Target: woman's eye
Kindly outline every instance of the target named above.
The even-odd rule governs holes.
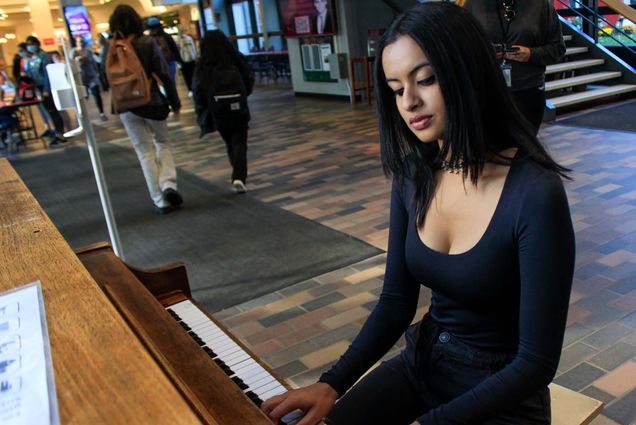
[[[433,75],[429,77],[418,81],[418,84],[423,85],[431,85],[435,83],[436,79],[434,75]]]
[[[393,89],[393,94],[396,96],[402,96],[404,92],[404,89],[402,88],[394,90]]]

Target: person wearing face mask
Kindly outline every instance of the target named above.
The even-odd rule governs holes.
[[[46,65],[53,63],[51,57],[40,48],[41,44],[38,38],[30,35],[27,39],[27,49],[30,54],[26,66],[26,73],[32,78],[41,97],[43,107],[53,122],[55,130],[55,134],[50,144],[51,147],[61,146],[69,143],[64,136],[64,122],[59,112],[56,108],[51,94],[50,83],[46,69]]]
[[[83,37],[80,36],[75,38],[75,47],[71,52],[71,58],[78,62],[80,70],[82,85],[90,92],[94,99],[99,111],[99,117],[102,122],[107,121],[108,119],[104,112],[103,102],[100,91],[99,70],[93,54],[91,50],[87,48],[86,43]]]
[[[575,250],[573,226],[562,178],[570,172],[551,157],[516,107],[485,31],[469,12],[449,2],[427,2],[414,7],[393,21],[378,44],[374,75],[381,158],[384,171],[392,180],[387,260],[382,293],[369,318],[342,357],[312,385],[274,396],[260,405],[274,423],[296,409],[306,413],[297,425],[314,425],[326,416],[331,425],[487,425],[504,424],[547,425],[551,423],[549,384],[555,375],[563,343],[574,268]],[[419,323],[411,325],[417,312],[420,288],[424,285],[432,292],[430,307]],[[402,352],[373,368],[404,334],[407,345]]]

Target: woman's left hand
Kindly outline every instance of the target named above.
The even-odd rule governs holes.
[[[515,52],[509,52],[505,53],[505,59],[514,61],[523,62],[528,62],[531,55],[531,51],[529,47],[518,45],[514,45],[511,47],[519,49]]]

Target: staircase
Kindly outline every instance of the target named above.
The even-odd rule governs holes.
[[[590,107],[593,103],[615,99],[619,96],[626,97],[636,96],[636,70],[601,45],[595,44],[591,38],[581,33],[566,20],[561,17],[561,22],[567,47],[564,62],[546,67],[546,80],[545,89],[547,99],[544,120],[549,121],[554,120],[557,114],[565,109]]]

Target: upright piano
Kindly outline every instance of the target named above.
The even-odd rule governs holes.
[[[261,401],[286,390],[287,386],[223,326],[192,299],[184,265],[178,263],[155,270],[145,271],[129,267],[118,258],[107,244],[99,244],[73,252],[5,158],[0,161],[0,292],[39,280],[42,286],[61,424],[195,424],[228,425],[269,425],[273,424],[257,407]],[[296,415],[291,415],[285,422],[294,424]]]

